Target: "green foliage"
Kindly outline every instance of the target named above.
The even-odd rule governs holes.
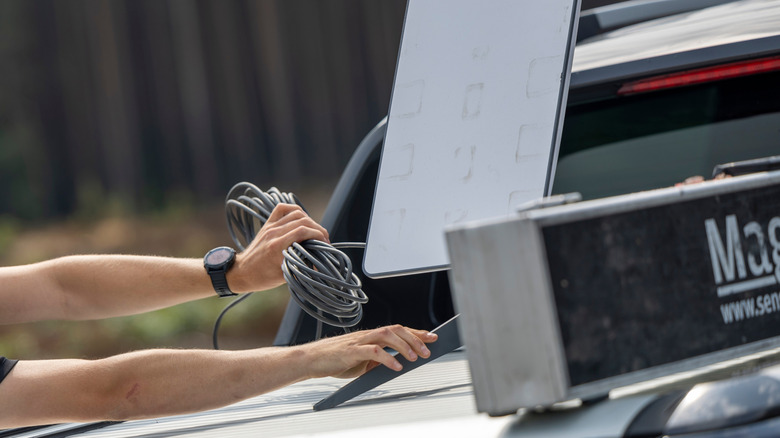
[[[15,240],[20,228],[19,220],[15,217],[10,215],[2,215],[0,218],[0,257],[5,256],[6,251]]]

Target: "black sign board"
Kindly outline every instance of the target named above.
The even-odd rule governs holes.
[[[672,362],[780,335],[780,186],[770,186],[546,227],[543,231],[552,285],[571,386]]]

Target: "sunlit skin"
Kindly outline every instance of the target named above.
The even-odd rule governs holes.
[[[272,347],[239,351],[153,349],[128,353],[97,360],[65,359],[20,361],[0,385],[0,429],[52,423],[139,419],[194,412],[223,406],[310,378],[330,376],[346,378],[356,377],[379,365],[400,371],[402,365],[383,348],[390,347],[410,361],[431,356],[425,344],[436,341],[436,334],[395,325],[329,338],[295,347]],[[5,324],[46,320],[90,320],[141,313],[216,295],[201,259],[115,255],[91,255],[66,257],[24,266],[0,268],[0,321]],[[270,289],[284,283],[281,269],[282,251],[293,243],[311,239],[329,241],[327,231],[296,206],[279,204],[246,250],[238,254],[227,276],[232,291],[240,293]]]

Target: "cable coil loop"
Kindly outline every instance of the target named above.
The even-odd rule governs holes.
[[[331,244],[316,240],[308,240],[301,243],[295,243],[284,251],[282,269],[292,297],[305,312],[319,321],[336,327],[347,328],[358,324],[363,314],[362,305],[369,301],[362,289],[362,283],[353,270],[352,263],[348,256],[336,248],[364,247],[364,244],[353,243]],[[275,186],[266,192],[247,182],[237,183],[229,192],[226,201],[226,211],[229,233],[240,250],[244,250],[268,219],[275,206],[280,203],[295,204],[306,210],[294,194],[281,192]]]

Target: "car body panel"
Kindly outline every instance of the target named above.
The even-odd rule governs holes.
[[[582,41],[576,46],[572,74],[637,61],[690,52],[707,48],[726,46],[736,43],[752,41],[780,35],[780,7],[776,1],[758,0],[744,0],[650,21],[620,29]],[[681,62],[690,65],[689,61],[682,58]]]

